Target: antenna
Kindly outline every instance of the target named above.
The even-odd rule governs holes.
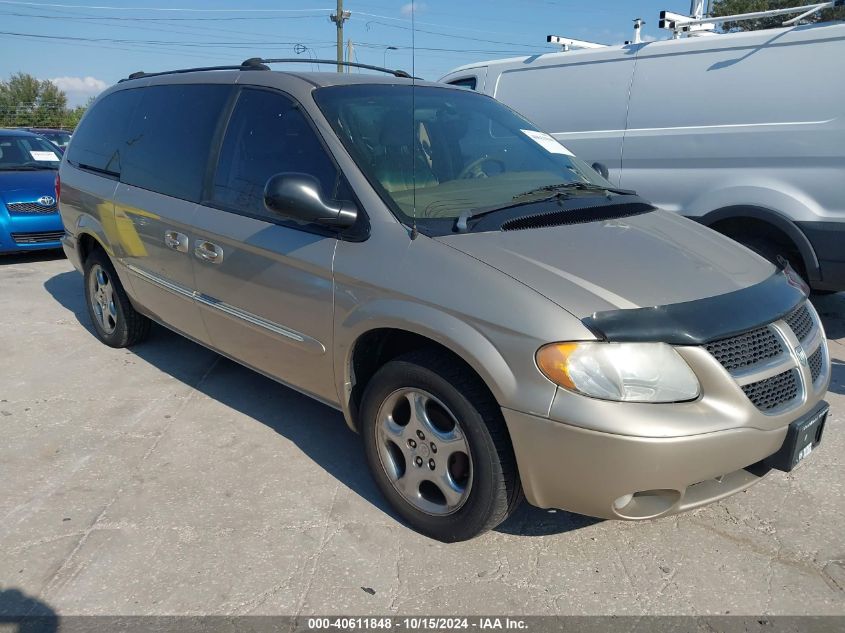
[[[416,223],[416,155],[416,135],[417,133],[415,119],[415,90],[416,86],[415,59],[415,22],[416,0],[412,0],[411,5],[411,15],[412,27],[411,31],[412,41],[412,72],[411,99],[412,103],[411,108],[411,150],[410,155],[412,167],[412,224],[411,239],[414,240],[418,237],[418,231]]]

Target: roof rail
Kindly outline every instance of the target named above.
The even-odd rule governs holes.
[[[172,74],[180,74],[192,72],[226,70],[269,70],[268,66],[258,63],[250,63],[255,60],[247,60],[240,65],[230,65],[188,68],[150,73],[142,71],[134,72],[127,77],[118,81],[118,83],[130,80],[153,77]]]
[[[149,73],[142,71],[135,72],[117,82],[120,83],[130,80],[166,75],[205,71],[232,70],[259,70],[263,71],[270,70],[268,63],[309,63],[339,65],[372,70],[389,74],[402,78],[415,78],[403,70],[394,70],[371,65],[352,62],[339,62],[335,60],[291,58],[264,59],[259,58],[250,58],[238,65],[229,65],[189,68]]]
[[[255,58],[250,58],[243,62],[242,66],[248,66],[263,65],[277,63],[302,63],[339,65],[349,67],[366,69],[389,74],[402,78],[415,78],[405,71],[397,69],[390,69],[382,67],[354,62],[320,59],[286,58],[273,58],[269,59]],[[251,68],[243,68],[246,70]]]

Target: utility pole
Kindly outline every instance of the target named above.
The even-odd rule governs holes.
[[[337,0],[337,8],[336,13],[330,16],[330,20],[336,24],[337,30],[337,72],[339,73],[343,72],[343,66],[341,62],[343,62],[343,25],[345,21],[351,17],[351,11],[343,11],[343,0]]]

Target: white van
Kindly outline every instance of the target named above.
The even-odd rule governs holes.
[[[472,64],[450,71],[441,81],[487,93],[522,113],[582,158],[607,165],[613,183],[636,191],[659,206],[683,213],[749,246],[769,258],[785,257],[818,290],[845,290],[845,23],[824,24],[580,50]]]

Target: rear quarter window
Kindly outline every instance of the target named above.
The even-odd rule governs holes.
[[[139,90],[122,90],[106,96],[96,103],[82,121],[75,132],[67,154],[68,161],[73,165],[119,175],[122,167],[122,161],[126,146],[126,136],[128,125],[140,97]]]

